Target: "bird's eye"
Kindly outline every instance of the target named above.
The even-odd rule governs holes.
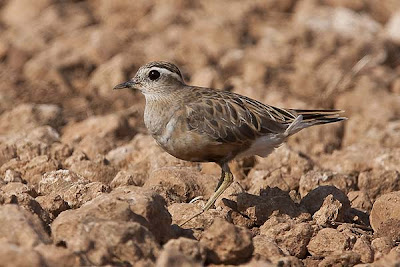
[[[151,78],[149,79],[153,81],[159,78],[160,76],[160,72],[156,70],[151,70],[148,75],[149,78]]]

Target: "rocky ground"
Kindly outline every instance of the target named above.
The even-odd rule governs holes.
[[[335,0],[161,1],[90,0],[86,1],[24,0],[0,0],[0,266],[220,266],[224,265],[265,266],[399,266],[400,260],[400,77],[400,2],[396,0]],[[346,110],[349,121],[303,130],[267,158],[251,158],[232,163],[236,181],[212,209],[182,227],[177,225],[200,210],[205,200],[187,203],[197,196],[210,197],[220,175],[217,165],[191,163],[178,160],[162,151],[147,133],[143,123],[144,98],[137,92],[112,91],[113,86],[132,77],[139,66],[153,60],[169,60],[180,66],[187,82],[194,85],[215,87],[239,93],[276,106],[296,108],[336,108]]]

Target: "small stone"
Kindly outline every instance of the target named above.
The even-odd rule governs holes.
[[[288,194],[289,193],[284,192],[277,188],[267,188],[261,192],[260,196],[250,194],[246,193],[239,194],[237,197],[237,207],[238,211],[244,214],[253,221],[255,225],[262,225],[271,215],[274,211],[278,211],[282,214],[286,214],[292,217],[295,217],[300,215],[302,211],[293,201]]]
[[[85,184],[76,183],[71,186],[63,192],[62,197],[68,204],[72,208],[76,208],[81,206],[87,202],[105,193],[109,193],[112,189],[110,187],[99,182],[93,182]]]
[[[375,262],[373,264],[377,266],[399,266],[400,262],[400,250],[398,246],[390,250],[390,252],[385,255],[383,255],[379,253],[379,256],[378,258],[379,259],[375,258]]]
[[[57,243],[65,242],[68,248],[78,255],[84,253],[88,260],[93,264],[98,266],[107,264],[107,263],[115,265],[118,262],[124,261],[128,262],[132,265],[142,263],[154,263],[159,252],[160,248],[156,240],[149,230],[144,227],[140,224],[136,222],[104,220],[99,220],[95,218],[89,218],[80,222],[75,222],[75,227],[73,231],[67,233],[65,227],[61,227],[58,223],[51,225],[55,235],[54,238]]]
[[[44,266],[44,261],[40,254],[33,250],[33,249],[22,246],[19,246],[13,243],[4,240],[0,240],[0,257],[2,260],[2,265],[5,266],[31,267],[40,267]]]
[[[175,251],[181,253],[191,260],[192,262],[200,264],[204,264],[206,257],[206,252],[204,248],[199,242],[199,241],[183,237],[181,237],[177,239],[172,239],[167,242],[164,246],[164,250]]]
[[[16,106],[12,110],[4,112],[0,116],[0,134],[15,133],[22,131],[31,130],[39,126],[49,125],[50,126],[56,128],[62,124],[62,113],[61,108],[55,105],[47,104],[21,104]]]
[[[50,158],[55,159],[55,160],[64,162],[67,158],[71,156],[73,152],[73,149],[68,145],[63,143],[59,143],[58,142],[51,144],[50,153]]]
[[[329,255],[322,260],[318,265],[318,267],[322,267],[341,266],[353,266],[356,264],[360,263],[360,255],[354,252],[348,251],[344,251],[346,252],[335,252],[330,255]]]
[[[264,235],[272,240],[277,243],[278,246],[289,253],[289,255],[294,256],[300,258],[304,258],[307,253],[307,246],[312,236],[313,232],[312,228],[310,224],[305,222],[297,223],[292,219],[288,219],[276,217],[272,217],[260,227],[260,234]]]
[[[43,174],[47,172],[54,171],[58,169],[59,169],[59,163],[55,160],[50,158],[46,155],[41,155],[31,159],[22,169],[24,177],[25,180],[29,183],[33,185],[37,185],[40,181]]]
[[[300,179],[303,173],[309,171],[312,167],[312,162],[301,154],[291,149],[287,145],[283,145],[266,158],[261,158],[257,159],[257,162],[248,175],[251,184],[249,192],[255,194],[261,189],[269,187],[277,187],[284,191],[289,191],[293,189],[297,189],[299,186]]]
[[[4,181],[7,183],[13,182],[17,182],[22,183],[23,181],[22,177],[20,172],[8,169],[9,170],[6,170],[4,177]]]
[[[392,239],[388,237],[382,237],[372,240],[371,245],[371,246],[374,252],[374,261],[381,259],[383,257],[389,253],[394,246],[394,243]]]
[[[43,177],[39,183],[38,192],[43,195],[62,192],[67,189],[71,186],[76,183],[83,184],[87,184],[89,181],[77,174],[69,170],[58,170],[50,172],[44,174]]]
[[[309,256],[308,257],[302,260],[303,266],[308,266],[317,267],[319,263],[320,263],[322,259],[317,257]]]
[[[311,191],[319,186],[326,185],[330,185],[336,187],[347,194],[351,189],[355,189],[356,183],[356,176],[324,171],[316,171],[312,170],[303,175],[300,180],[299,191],[301,196],[303,197]]]
[[[151,191],[139,187],[131,186],[117,188],[110,193],[104,193],[97,196],[97,197],[86,203],[77,209],[64,211],[52,222],[52,234],[54,239],[58,241],[62,240],[71,242],[75,242],[72,237],[77,228],[81,227],[84,222],[94,220],[99,222],[103,220],[117,222],[137,222],[149,229],[159,242],[165,242],[171,238],[171,218],[165,206],[165,201],[157,194]]]
[[[30,194],[27,192],[18,192],[21,188],[16,188],[6,188],[5,192],[0,190],[0,198],[2,204],[15,204],[29,212],[38,216],[38,218],[42,220],[44,224],[50,224],[51,220],[49,213],[41,207],[41,205],[35,200],[33,196],[36,196],[36,191],[35,194]],[[17,183],[10,183],[5,186],[15,184],[19,184]],[[22,187],[22,190],[25,190],[27,188]],[[27,185],[21,184],[25,186]]]
[[[200,239],[204,232],[203,229],[209,228],[216,218],[225,218],[222,212],[215,209],[211,209],[202,213],[188,222],[182,226],[183,230],[180,227],[178,230],[178,236],[185,235],[185,230],[189,229],[192,234],[196,239]],[[202,210],[201,206],[191,203],[174,203],[168,206],[168,210],[172,217],[172,223],[178,225],[184,222],[196,214],[200,213]]]
[[[36,197],[38,194],[34,188],[33,187],[26,184],[24,184],[20,182],[11,182],[5,185],[1,188],[6,194],[11,195],[17,195],[26,193],[32,197]]]
[[[117,187],[133,185],[138,186],[143,186],[144,182],[146,179],[146,175],[142,173],[123,171],[123,170],[118,172],[111,182],[110,185],[111,188],[115,188]]]
[[[4,144],[0,142],[0,166],[4,164],[17,156],[17,150],[15,146],[16,145],[8,144]]]
[[[220,264],[236,264],[244,262],[250,259],[254,249],[253,245],[251,232],[247,229],[235,226],[222,219],[215,219],[212,225],[207,229],[205,231],[201,239],[201,243],[207,248],[207,261],[211,263]]]
[[[89,160],[83,160],[79,161],[74,161],[69,167],[70,170],[82,176],[88,180],[94,182],[100,182],[108,185],[116,175],[117,171],[114,167],[103,161],[97,162]]]
[[[30,248],[42,243],[46,244],[50,244],[50,239],[47,233],[43,227],[43,223],[38,217],[14,204],[8,204],[0,206],[0,225],[3,225],[0,229],[0,239],[7,241],[21,247]]]
[[[63,131],[62,140],[66,143],[78,143],[86,136],[94,134],[102,138],[108,138],[106,137],[114,138],[126,136],[129,136],[134,133],[130,128],[127,120],[124,116],[116,114],[111,114],[104,116],[93,116],[85,120],[80,122],[72,123],[64,127]]]
[[[333,253],[340,253],[350,249],[350,239],[340,232],[334,229],[328,228],[324,228],[317,233],[310,241],[307,247],[311,255],[321,257],[326,257]]]
[[[365,191],[352,191],[347,194],[347,195],[351,203],[351,207],[357,209],[364,211],[371,211],[372,207],[372,203],[371,200],[368,195]]]
[[[155,266],[158,267],[193,267],[199,267],[204,266],[200,263],[195,261],[189,257],[188,257],[183,253],[179,251],[171,249],[164,249],[160,254],[158,258],[157,259]]]
[[[332,195],[334,199],[339,200],[342,205],[342,209],[347,211],[350,207],[350,202],[347,197],[342,191],[337,188],[333,186],[320,186],[310,192],[304,197],[302,199],[300,205],[302,206],[309,211],[309,213],[313,215],[313,214],[321,208],[325,199],[328,195]]]
[[[52,220],[53,220],[62,212],[70,208],[68,204],[60,195],[50,194],[49,195],[41,196],[36,197],[36,201],[39,203],[42,208],[50,214]]]
[[[318,211],[314,213],[313,218],[319,226],[327,226],[332,225],[335,221],[341,222],[343,221],[346,210],[343,209],[343,205],[338,200],[334,199],[333,195],[328,195],[325,199],[321,207]]]
[[[374,169],[370,171],[360,172],[358,179],[358,187],[362,190],[366,192],[373,202],[378,196],[391,192],[400,190],[400,173],[395,170],[388,170],[388,171],[380,169]]]
[[[64,247],[47,244],[40,244],[34,248],[34,251],[38,252],[41,257],[46,264],[46,266],[57,266],[64,267],[84,265],[90,265],[90,263],[86,260],[84,256],[79,254],[75,253],[69,249]]]
[[[113,149],[115,145],[114,142],[111,137],[103,137],[96,135],[88,135],[83,137],[81,141],[79,143],[79,149],[83,152],[91,159],[97,158],[95,157],[99,155],[104,155],[109,151]]]
[[[269,237],[262,234],[258,235],[253,238],[254,250],[253,255],[256,259],[260,259],[273,262],[277,259],[282,257],[285,256],[284,252],[282,251],[274,240]]]
[[[400,234],[399,230],[400,224],[400,211],[399,207],[400,203],[400,191],[396,191],[382,195],[376,200],[373,206],[370,217],[371,225],[375,232],[376,236],[386,236],[391,238],[394,240],[400,240]]]
[[[302,267],[304,266],[302,262],[299,258],[292,256],[284,256],[286,257],[282,257],[277,260],[274,266],[278,266],[289,267]],[[265,266],[264,264],[263,266]]]
[[[354,245],[352,250],[360,255],[360,259],[362,263],[370,263],[374,261],[374,252],[372,248],[370,243],[365,236],[360,236],[362,237],[358,238]]]
[[[169,204],[176,202],[188,202],[197,196],[203,196],[206,198],[210,196],[212,192],[208,192],[206,188],[199,183],[199,181],[205,181],[208,177],[201,178],[201,176],[209,176],[188,168],[167,167],[158,169],[150,173],[149,177],[144,184],[144,188],[150,189],[162,195],[166,199]]]

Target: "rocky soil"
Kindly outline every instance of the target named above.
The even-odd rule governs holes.
[[[25,0],[0,0],[0,266],[204,266],[400,266],[400,2],[396,0],[291,0],[206,1],[92,0],[85,1]],[[267,158],[251,158],[232,163],[236,181],[212,209],[182,227],[177,225],[200,210],[216,186],[220,172],[214,163],[200,164],[180,161],[162,151],[148,134],[143,124],[144,98],[138,92],[112,91],[113,86],[132,77],[139,66],[153,60],[169,60],[179,65],[188,84],[210,86],[239,93],[276,106],[295,108],[336,108],[345,110],[349,121],[303,130]],[[204,198],[189,204],[198,195]]]

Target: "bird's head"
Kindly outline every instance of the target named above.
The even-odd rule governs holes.
[[[113,88],[116,89],[131,88],[140,90],[144,95],[148,94],[167,93],[171,91],[175,91],[180,86],[185,84],[180,71],[178,67],[171,63],[162,61],[154,61],[156,62],[151,62],[140,67],[133,78],[126,82],[117,85]]]

